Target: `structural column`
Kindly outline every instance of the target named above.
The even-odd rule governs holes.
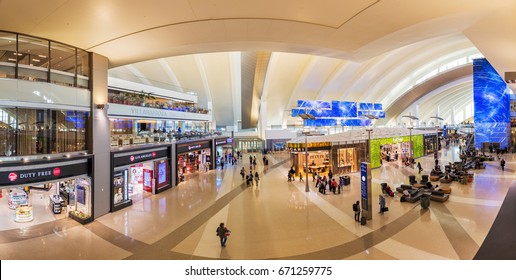
[[[110,173],[111,168],[110,161],[110,126],[107,111],[108,94],[107,89],[108,65],[108,58],[97,54],[92,54],[92,74],[90,78],[92,92],[91,105],[92,115],[90,127],[89,142],[89,152],[94,154],[94,164],[93,171],[94,177],[93,181],[94,191],[94,219],[110,212]]]

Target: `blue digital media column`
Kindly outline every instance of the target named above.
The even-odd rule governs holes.
[[[371,182],[372,178],[371,177],[371,168],[370,163],[366,162],[362,162],[360,170],[361,170],[360,176],[361,190],[361,199],[362,217],[364,217],[368,220],[372,219],[372,215]]]
[[[485,58],[481,59],[475,59],[473,63],[474,108],[475,138],[475,148],[482,148],[482,143],[500,143],[501,148],[505,148],[509,146],[510,128],[510,90],[505,82]]]

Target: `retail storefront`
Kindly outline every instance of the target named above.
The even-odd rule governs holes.
[[[171,156],[170,145],[161,145],[156,147],[141,149],[133,149],[114,152],[111,153],[112,172],[111,207],[111,212],[116,211],[131,205],[133,202],[138,201],[148,196],[159,193],[172,187],[170,181],[171,175],[170,160]]]
[[[425,135],[424,139],[425,155],[429,155],[434,153],[436,145],[436,136],[434,135]]]
[[[180,143],[176,144],[177,178],[176,182],[179,183],[185,180],[185,176],[189,174],[200,172],[206,172],[213,168],[212,157],[212,140],[207,140],[205,141],[196,141]]]
[[[359,160],[363,160],[365,148],[365,142],[354,141],[349,143],[337,143],[332,145],[332,156],[331,154],[333,170],[332,168],[332,172],[336,174],[345,173],[358,172],[360,167]]]
[[[410,136],[394,136],[396,137],[376,138],[371,140],[370,148],[371,150],[371,167],[374,168],[382,166],[380,160],[385,161],[389,160],[404,159],[409,157],[410,153]],[[412,135],[412,141],[414,156],[414,158],[418,158],[425,155],[424,150],[424,134],[419,134],[417,135]]]
[[[314,170],[318,173],[324,173],[329,171],[332,167],[330,156],[331,148],[331,142],[313,142],[308,144],[308,173],[312,173]],[[306,175],[306,166],[305,143],[288,143],[288,148],[291,152],[290,155],[291,165],[294,169],[297,176],[301,170]]]
[[[384,144],[380,146],[381,159],[385,162],[395,161],[409,157],[410,153],[410,146],[409,139],[405,139],[402,137],[393,137],[391,141],[383,141]]]
[[[339,174],[359,171],[359,164],[370,159],[371,167],[376,168],[381,166],[383,161],[400,159],[409,157],[410,151],[410,138],[412,138],[413,151],[414,159],[425,155],[424,139],[425,135],[433,135],[424,131],[418,130],[412,131],[412,136],[407,128],[375,128],[372,134],[374,138],[369,138],[370,136],[365,129],[361,130],[352,130],[337,134],[320,136],[299,137],[288,142],[287,147],[291,154],[291,163],[296,170],[296,175],[300,170],[304,170],[305,158],[304,152],[305,146],[305,141],[308,141],[309,160],[308,165],[310,173],[314,169],[323,173],[331,170],[335,174]]]
[[[62,218],[69,217],[83,224],[93,221],[93,215],[92,156],[77,156],[72,158],[53,160],[41,160],[31,163],[26,162],[22,164],[6,163],[0,167],[0,185],[2,195],[8,202],[0,206],[0,219],[3,229],[16,228],[18,223],[23,223],[24,227],[43,223]]]

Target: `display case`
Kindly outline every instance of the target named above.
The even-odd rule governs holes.
[[[50,198],[50,206],[54,214],[61,214],[63,205],[63,201],[64,202],[60,195],[51,195]]]
[[[17,222],[29,222],[33,220],[33,207],[28,205],[19,205],[16,207],[15,220]]]
[[[21,190],[17,191],[10,191],[8,199],[8,205],[10,209],[18,209],[16,208],[20,205],[26,205],[28,201],[28,196],[26,192]]]
[[[74,196],[77,198],[74,201],[74,205],[72,205],[74,210],[69,211],[69,217],[82,224],[90,223],[94,219],[92,215],[91,206],[91,184],[90,178],[80,178],[75,182],[76,184]]]

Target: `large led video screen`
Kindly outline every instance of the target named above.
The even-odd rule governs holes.
[[[320,109],[330,109],[331,107],[331,106],[330,102],[324,101],[314,101],[302,100],[298,100],[298,106],[299,108]]]
[[[475,136],[475,148],[482,148],[482,143],[500,143],[501,148],[508,147],[508,142],[510,127],[510,90],[505,82],[485,58],[474,60],[473,64],[474,110]]]

